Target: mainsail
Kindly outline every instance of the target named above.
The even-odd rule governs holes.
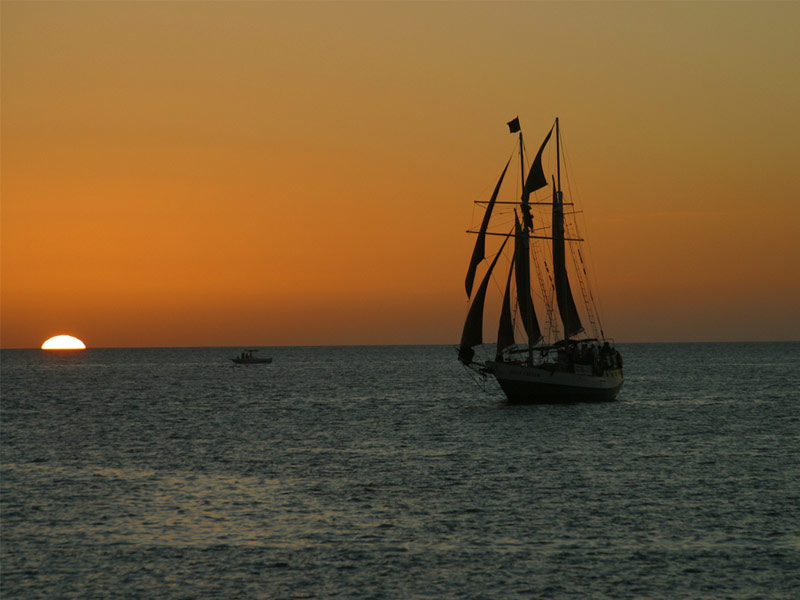
[[[555,291],[558,308],[564,328],[565,338],[575,335],[583,330],[576,306],[570,288],[565,261],[564,219],[563,210],[563,197],[561,191],[557,190],[554,181],[552,221],[552,246],[554,269]]]

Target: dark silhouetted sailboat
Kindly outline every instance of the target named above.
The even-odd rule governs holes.
[[[525,146],[519,121],[516,117],[508,125],[512,134],[517,132],[521,171],[519,200],[505,202],[497,199],[512,158],[507,161],[489,201],[475,202],[485,208],[479,229],[467,231],[477,236],[465,283],[467,297],[471,299],[458,353],[460,362],[484,377],[493,376],[511,402],[551,403],[556,402],[594,402],[615,400],[623,383],[622,358],[611,339],[605,337],[589,283],[575,217],[574,200],[565,201],[561,185],[562,166],[561,139],[558,118],[547,134],[526,174]],[[500,302],[496,344],[493,348],[483,343],[483,325],[487,293],[497,264],[503,264],[508,272],[496,286]],[[543,170],[543,155],[555,131],[555,172],[548,181]],[[583,308],[579,312],[570,284],[570,272],[578,282]],[[500,239],[499,248],[493,256],[485,254],[489,237]],[[475,277],[482,264],[486,269],[477,290],[473,292]],[[549,185],[553,188],[544,200],[537,200],[535,193]],[[479,358],[476,349],[487,357]],[[543,317],[541,327],[537,313]],[[573,265],[568,268],[567,257]]]

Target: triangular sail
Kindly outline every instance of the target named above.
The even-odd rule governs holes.
[[[485,258],[485,241],[486,233],[495,202],[505,175],[510,162],[510,157],[502,172],[487,206],[477,238],[466,276],[465,286],[468,299],[471,295],[475,275],[478,264]]]
[[[557,190],[554,181],[552,224],[553,262],[556,298],[559,311],[564,328],[565,339],[580,333],[583,329],[570,288],[565,261],[564,219],[563,212],[563,198],[561,192]]]
[[[469,364],[474,354],[472,347],[483,343],[482,335],[483,331],[483,316],[486,293],[492,272],[508,240],[507,237],[489,267],[476,293],[468,312],[463,331],[459,351],[459,359],[466,364]]]
[[[513,323],[511,313],[511,293],[510,295],[511,280],[514,269],[515,261],[513,255],[510,266],[505,289],[501,311],[497,339],[496,360],[502,360],[502,351],[506,348],[515,344]]]
[[[515,215],[515,250],[514,254],[515,268],[515,277],[517,301],[520,317],[527,335],[529,344],[533,345],[542,338],[535,312],[531,293],[530,270],[530,240],[528,232],[523,228]]]
[[[542,164],[542,158],[543,152],[552,134],[553,128],[552,126],[539,149],[529,172],[525,185],[525,193],[528,195],[541,188],[547,185],[547,180],[544,174]]]
[[[521,200],[521,212],[524,226],[528,229],[533,229],[533,220],[529,200],[530,194],[548,184],[542,168],[542,154],[551,136],[553,128],[551,128],[539,149],[530,170],[527,178],[524,183]]]

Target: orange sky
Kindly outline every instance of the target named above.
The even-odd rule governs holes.
[[[0,346],[35,347],[57,332],[77,335],[91,347],[162,346],[457,343],[466,307],[462,282],[474,239],[463,232],[473,223],[473,201],[486,199],[514,144],[504,123],[519,113],[530,150],[559,115],[573,173],[578,181],[606,333],[621,341],[762,340],[800,339],[800,45],[800,3],[535,3],[3,2],[2,11]]]

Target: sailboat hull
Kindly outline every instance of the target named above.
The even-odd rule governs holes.
[[[623,383],[622,369],[607,370],[600,375],[567,372],[515,363],[487,362],[485,366],[487,371],[495,377],[510,403],[543,403],[607,402],[615,400]]]

